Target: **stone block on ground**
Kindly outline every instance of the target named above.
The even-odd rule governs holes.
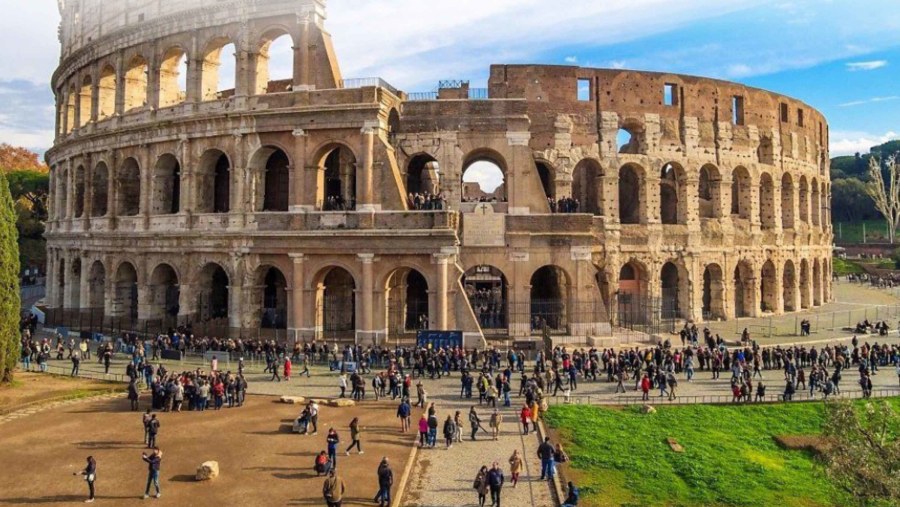
[[[355,406],[355,401],[351,399],[347,399],[339,399],[331,400],[327,402],[327,406],[340,408],[349,407]]]
[[[219,467],[218,462],[214,461],[207,461],[200,465],[197,469],[195,477],[196,481],[204,481],[213,479],[219,476]]]
[[[307,400],[303,397],[295,396],[287,396],[285,395],[280,398],[281,403],[290,404],[305,404]]]

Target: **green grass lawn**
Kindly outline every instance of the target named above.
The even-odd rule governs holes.
[[[571,461],[570,476],[582,490],[586,506],[846,506],[841,495],[826,479],[823,471],[810,452],[781,449],[773,438],[780,435],[816,435],[821,433],[825,413],[821,403],[733,406],[687,406],[657,407],[657,414],[640,414],[640,407],[614,408],[569,405],[552,407],[546,418],[560,436]],[[673,453],[666,441],[672,437],[685,448],[683,453]],[[900,400],[891,401],[900,409]]]
[[[845,276],[851,274],[862,274],[864,271],[860,265],[854,261],[844,259],[837,257],[833,257],[833,269],[834,273],[840,276]]]
[[[833,223],[834,239],[835,243],[854,244],[859,244],[863,243],[863,224],[865,223],[866,242],[875,243],[887,242],[887,234],[888,228],[885,220],[870,220],[868,221]]]

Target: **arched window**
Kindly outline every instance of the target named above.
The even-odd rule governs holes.
[[[342,145],[335,145],[325,149],[325,155],[320,160],[320,165],[324,170],[319,172],[317,190],[317,201],[320,208],[325,211],[343,211],[356,209],[356,158],[350,149]]]
[[[572,190],[572,197],[579,203],[579,208],[588,213],[592,213],[596,215],[603,215],[603,209],[602,205],[603,199],[603,172],[601,166],[596,161],[589,159],[583,159],[575,168],[573,173]]]
[[[176,157],[171,154],[165,154],[158,159],[154,172],[153,187],[153,200],[151,213],[156,215],[177,214],[180,210],[181,186],[181,167]]]
[[[117,214],[120,216],[134,216],[138,215],[140,211],[141,193],[141,177],[139,165],[134,158],[128,158],[123,164],[119,171],[118,177],[117,208]]]
[[[540,179],[543,191],[547,199],[556,200],[555,177],[555,171],[547,163],[538,161],[536,164],[537,172]]]
[[[325,272],[320,282],[316,284],[317,289],[316,302],[316,326],[321,334],[319,338],[329,340],[355,338],[356,322],[356,301],[355,297],[356,285],[354,278],[348,271],[340,267],[332,267]]]
[[[98,120],[102,121],[115,115],[116,99],[116,73],[114,68],[110,65],[106,65],[102,70],[99,77],[98,88]]]
[[[470,156],[463,167],[462,178],[463,182],[462,195],[463,202],[507,202],[504,165],[500,156],[491,152],[477,153]]]
[[[751,180],[749,172],[745,167],[738,167],[733,171],[732,194],[731,213],[734,217],[749,220],[751,217]]]
[[[416,194],[423,195],[440,195],[439,167],[438,162],[432,156],[425,154],[420,154],[412,158],[407,167],[406,185],[410,201],[410,207],[414,208],[416,204],[412,201]]]
[[[71,87],[68,93],[66,105],[66,134],[71,133],[75,127],[75,120],[77,99],[78,99],[77,93],[74,87]]]
[[[101,217],[107,215],[108,211],[109,177],[109,173],[108,168],[105,163],[101,162],[94,168],[91,185],[93,197],[91,209],[91,217]]]
[[[290,177],[289,164],[289,160],[286,154],[280,149],[275,149],[265,162],[263,211],[270,212],[287,212],[289,209],[289,181]]]
[[[507,333],[509,328],[507,300],[508,294],[507,280],[502,271],[492,266],[480,265],[467,270],[462,280],[463,287],[472,310],[483,332],[487,335],[503,335]]]
[[[144,107],[148,101],[148,78],[149,68],[145,59],[141,56],[135,56],[130,62],[126,68],[124,84],[124,108],[125,112]]]
[[[722,319],[726,318],[724,305],[725,293],[725,287],[722,267],[717,264],[710,264],[705,268],[703,282],[703,293],[702,297],[703,309],[703,317],[705,321],[717,319]]]
[[[93,84],[90,76],[85,76],[79,94],[79,126],[85,126],[92,120],[92,100]]]
[[[662,167],[660,177],[660,215],[661,223],[666,225],[681,224],[686,224],[686,212],[685,208],[686,192],[685,171],[680,165],[672,163],[667,163]]]
[[[201,320],[206,322],[216,320],[226,321],[229,315],[229,277],[225,270],[218,264],[212,263],[206,265],[199,274],[198,313]]]
[[[228,213],[230,209],[230,186],[231,168],[229,159],[222,151],[213,149],[204,153],[200,160],[196,176],[197,193],[195,206],[198,213]]]
[[[79,166],[75,171],[75,179],[74,184],[75,188],[74,197],[74,214],[75,218],[82,218],[84,215],[86,199],[86,173],[83,166]]]
[[[556,266],[544,266],[536,271],[531,278],[530,300],[531,306],[531,326],[532,334],[540,334],[546,329],[553,333],[566,333],[568,329],[567,300],[569,285],[566,273],[560,268]]]
[[[708,164],[701,168],[699,176],[699,185],[698,192],[700,217],[709,219],[721,217],[721,176],[719,170],[714,165]]]
[[[207,46],[202,64],[201,81],[201,101],[214,101],[234,94],[236,75],[236,46],[226,38],[212,40]]]
[[[642,223],[644,218],[642,193],[643,179],[643,169],[634,164],[628,164],[619,169],[619,215],[620,223],[625,224],[637,224]]]
[[[400,268],[392,273],[387,282],[385,291],[387,314],[387,327],[390,339],[397,339],[409,335],[414,335],[417,330],[426,330],[430,328],[428,301],[428,285],[426,279],[419,271],[409,268]]]
[[[781,204],[782,226],[785,229],[794,229],[794,217],[795,189],[792,177],[789,172],[785,172],[782,178],[781,197]]]
[[[185,101],[186,97],[187,57],[186,52],[179,48],[172,48],[167,51],[164,56],[159,71],[159,107],[164,108],[177,105]]]
[[[294,44],[290,35],[283,32],[275,32],[265,35],[261,41],[256,59],[256,73],[255,94],[278,93],[292,90],[293,80]]]
[[[762,312],[776,312],[778,309],[776,305],[777,299],[778,281],[775,267],[770,259],[763,265],[761,273],[760,294],[760,308]]]

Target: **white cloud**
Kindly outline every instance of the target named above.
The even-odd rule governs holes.
[[[839,107],[851,107],[873,103],[876,103],[892,101],[900,99],[900,96],[893,96],[879,97],[875,97],[868,99],[858,100],[839,104]]]
[[[878,69],[884,67],[888,65],[888,60],[874,60],[872,61],[850,62],[846,64],[847,69],[852,72],[859,71],[869,71]]]
[[[564,58],[564,60],[565,62],[571,64],[575,64],[579,61],[578,60],[577,56],[568,56]]]
[[[832,156],[852,155],[856,153],[868,153],[870,148],[892,140],[900,139],[900,133],[889,131],[882,135],[868,133],[855,131],[832,131],[830,135],[830,151]]]

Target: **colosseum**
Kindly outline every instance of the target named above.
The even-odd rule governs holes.
[[[542,65],[492,65],[487,89],[470,88],[468,81],[442,81],[435,92],[405,93],[379,78],[344,79],[326,27],[326,0],[61,1],[61,60],[52,80],[58,119],[55,144],[46,156],[51,169],[51,215],[48,227],[48,318],[60,324],[156,332],[179,324],[221,335],[387,343],[411,337],[420,329],[464,331],[468,344],[494,339],[523,341],[550,333],[559,343],[607,343],[624,330],[652,331],[661,325],[781,314],[822,305],[832,299],[828,125],[820,112],[795,99],[729,82],[674,74]],[[285,78],[276,80],[275,44],[286,44]]]

